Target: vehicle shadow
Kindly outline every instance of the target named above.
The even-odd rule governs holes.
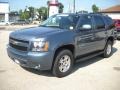
[[[117,39],[117,41],[120,41],[120,39]]]
[[[80,68],[86,67],[87,66],[91,64],[93,64],[103,59],[101,56],[97,56],[95,57],[84,61],[78,62],[80,63],[75,63],[74,67],[73,68],[72,73],[73,73],[79,69]],[[42,71],[29,68],[27,68],[21,67],[24,69],[35,74],[49,77],[54,77],[52,74],[51,70]],[[111,54],[114,54],[117,50],[117,48],[113,48],[113,53]]]
[[[74,68],[72,72],[73,73],[79,69],[80,68],[82,68],[88,66],[97,62],[104,59],[103,57],[99,55],[100,56],[98,56],[88,59],[87,60],[76,63],[75,62]],[[114,47],[113,49],[112,56],[116,51],[117,53],[117,48]]]
[[[39,75],[50,77],[54,77],[52,74],[51,70],[48,70],[42,71],[30,68],[22,67],[24,69],[28,71],[29,72]]]

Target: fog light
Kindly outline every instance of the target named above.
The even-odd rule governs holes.
[[[17,59],[13,60],[16,62],[14,63],[20,64],[20,63]]]

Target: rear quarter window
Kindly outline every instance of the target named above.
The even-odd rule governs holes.
[[[107,25],[108,29],[111,29],[115,27],[115,24],[113,20],[109,17],[104,17],[105,21]]]

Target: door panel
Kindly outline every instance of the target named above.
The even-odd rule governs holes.
[[[105,42],[106,38],[105,40],[107,31],[104,29],[102,30],[95,30],[95,46],[96,46],[98,50],[103,50],[105,46],[105,43],[106,41]]]
[[[94,51],[94,46],[93,48],[94,44],[94,35],[93,28],[92,19],[90,15],[83,15],[85,16],[81,16],[81,18],[80,18],[77,32],[77,35],[75,39],[76,45],[76,52],[77,56],[86,54]],[[87,29],[85,29],[81,26],[87,26]],[[91,27],[89,30],[88,27],[91,26]]]
[[[105,46],[105,41],[106,43],[105,39],[106,40],[105,38],[107,37],[107,30],[105,28],[105,23],[102,17],[98,15],[94,16],[93,15],[93,20],[95,27],[94,26],[95,38],[95,44],[94,44],[98,51],[99,50],[103,50]]]
[[[77,56],[86,54],[94,51],[93,48],[94,50],[93,44],[94,46],[94,35],[92,31],[91,29],[91,31],[82,32],[81,31],[79,35],[78,33],[78,35],[75,39],[76,44],[77,48],[76,47],[77,51],[76,49],[77,53]]]

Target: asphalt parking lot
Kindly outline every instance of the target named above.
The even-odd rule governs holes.
[[[0,90],[120,90],[120,41],[117,41],[115,45],[114,46],[113,55],[109,58],[105,58],[105,59],[99,56],[88,60],[86,61],[75,64],[73,71],[69,76],[62,78],[57,78],[52,75],[50,71],[38,71],[31,69],[27,69],[23,68],[16,64],[7,56],[6,47],[8,40],[9,33],[13,31],[9,30],[5,31],[4,29],[2,30],[0,30]]]

